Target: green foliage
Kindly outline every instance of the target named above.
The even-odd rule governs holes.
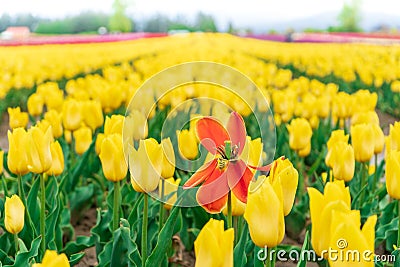
[[[109,21],[109,30],[112,32],[131,32],[133,28],[133,24],[131,20],[127,17],[126,12],[127,6],[128,8],[128,4],[126,1],[122,0],[114,0],[113,7],[114,12]]]
[[[336,31],[349,32],[357,32],[361,31],[360,23],[361,19],[361,1],[363,0],[352,0],[350,4],[348,3],[344,3],[344,5],[338,17],[339,25],[339,26]]]

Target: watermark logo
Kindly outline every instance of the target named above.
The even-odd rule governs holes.
[[[260,261],[271,260],[275,259],[278,261],[285,262],[289,261],[296,262],[300,261],[315,262],[326,260],[333,262],[353,263],[360,262],[379,262],[394,263],[396,259],[396,255],[379,255],[370,250],[366,250],[362,251],[355,249],[348,249],[349,245],[348,241],[343,238],[339,238],[336,243],[338,249],[334,249],[331,247],[326,250],[323,250],[320,256],[316,254],[315,250],[306,250],[294,249],[290,250],[278,249],[269,249],[265,247],[261,249],[256,253],[257,257]]]

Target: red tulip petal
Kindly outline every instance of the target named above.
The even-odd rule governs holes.
[[[197,170],[186,182],[183,186],[184,189],[195,187],[207,179],[212,173],[216,167],[217,165],[217,160],[215,159],[211,161],[206,163]]]
[[[246,139],[246,130],[244,121],[242,117],[236,112],[232,112],[229,119],[227,126],[227,130],[230,138],[232,142],[232,148],[235,144],[239,147],[238,152],[239,156],[242,152],[245,145]]]
[[[229,188],[231,188],[232,191],[239,200],[244,203],[247,203],[248,188],[251,180],[252,180],[254,174],[252,172],[246,165],[242,160],[235,162],[231,162],[228,166],[227,172]]]
[[[229,191],[228,181],[226,172],[217,168],[216,168],[209,178],[206,181],[202,186],[198,189],[196,197],[198,202],[207,212],[212,213],[218,213],[222,211],[226,204]]]
[[[261,171],[266,172],[270,171],[271,168],[273,163],[263,166],[258,167],[256,166],[246,165],[249,167],[253,169]]]
[[[210,117],[205,117],[198,120],[196,127],[197,135],[200,140],[201,144],[211,153],[215,155],[217,153],[216,149],[220,146],[224,146],[226,141],[230,140],[228,133],[221,123],[214,119]]]

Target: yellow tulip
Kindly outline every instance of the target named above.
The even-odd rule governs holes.
[[[46,106],[48,110],[54,110],[61,113],[63,105],[64,101],[64,94],[63,90],[56,89],[49,92],[47,96],[44,97]]]
[[[232,202],[232,216],[241,216],[244,214],[246,206],[247,205],[236,198],[235,194],[231,194]],[[228,214],[228,209],[227,204],[223,209],[222,211],[225,216],[229,215]]]
[[[342,141],[336,143],[329,153],[331,153],[330,164],[333,171],[333,177],[339,180],[343,180],[347,182],[353,178],[355,169],[355,161],[354,150],[352,146]]]
[[[367,111],[374,111],[377,103],[378,97],[378,96],[376,92],[372,92],[372,93],[368,90],[358,90],[354,95],[357,105],[354,106],[357,110],[362,112]]]
[[[133,187],[135,191],[144,193],[148,193],[155,190],[159,184],[162,169],[163,157],[162,147],[159,145],[155,139],[149,138],[151,139],[140,140],[139,147],[137,151],[133,146],[128,146],[129,168],[131,176],[131,182]]]
[[[371,124],[359,124],[357,125],[351,126],[351,130],[352,144],[354,149],[355,157],[356,161],[361,162],[366,162],[370,160],[374,153],[375,146],[375,142],[374,137],[375,139],[374,131]]]
[[[122,180],[126,177],[128,169],[125,159],[123,151],[122,136],[119,134],[112,134],[106,137],[105,137],[102,143],[101,147],[101,151],[99,155],[101,162],[104,175],[106,179],[113,182],[117,182]]]
[[[77,154],[81,155],[87,151],[92,141],[92,132],[90,128],[86,126],[84,126],[73,132],[73,136],[75,141],[75,150]]]
[[[28,157],[28,167],[29,171],[34,173],[41,174],[49,170],[52,165],[52,156],[50,148],[50,145],[53,139],[51,127],[49,127],[45,133],[40,128],[36,127],[31,127],[28,132],[28,145],[26,149]]]
[[[52,127],[52,130],[54,138],[57,138],[63,135],[63,129],[61,119],[61,114],[56,111],[57,110],[50,110],[44,114],[44,119],[49,122]]]
[[[339,92],[333,97],[332,102],[332,115],[333,117],[337,117],[339,119],[345,119],[351,117],[351,116],[353,112],[354,100],[351,95],[348,94],[344,92]]]
[[[39,94],[37,93],[33,93],[35,94],[30,95],[27,101],[27,103],[28,113],[33,116],[37,116],[41,115],[43,111],[44,101],[43,97]]]
[[[67,143],[70,144],[72,141],[72,135],[71,131],[67,130],[65,130],[64,133],[64,137]]]
[[[382,152],[385,144],[385,137],[383,132],[379,124],[372,124],[372,127],[374,135],[374,154],[378,154]]]
[[[234,231],[232,227],[224,232],[224,222],[222,221],[211,218],[209,222],[203,227],[194,243],[194,247],[195,251],[196,259],[195,267],[213,266],[214,267],[233,267],[233,255],[234,235]]]
[[[77,101],[74,99],[69,99],[64,102],[62,110],[62,120],[63,126],[66,130],[73,131],[77,130],[81,125],[82,119],[81,103]]]
[[[340,252],[345,257],[328,257],[329,265],[333,267],[352,266],[360,266],[371,267],[375,266],[374,259],[375,226],[377,221],[377,216],[375,215],[369,217],[360,231],[360,211],[352,211],[350,213],[333,210],[331,229],[326,231],[331,232],[329,246],[332,250]],[[353,256],[355,251],[361,254],[357,256]]]
[[[312,133],[312,129],[310,124],[306,119],[302,118],[296,118],[298,119],[293,119],[290,124],[291,125],[287,125],[287,128],[289,132],[289,142],[290,148],[296,151],[298,151],[304,149],[308,147],[311,141]]]
[[[245,144],[242,153],[240,157],[246,164],[257,167],[262,165],[262,155],[263,145],[261,141],[261,138],[257,138],[253,140],[250,139],[252,138],[248,136],[247,135]]]
[[[3,172],[3,170],[4,166],[3,168],[4,155],[4,151],[0,150],[0,176]]]
[[[390,129],[389,134],[386,138],[386,152],[390,152],[390,150],[399,151],[400,151],[400,122],[396,122],[392,125],[390,125]]]
[[[137,110],[132,110],[129,114],[125,119],[124,124],[124,139],[129,138],[129,140],[138,140],[145,139],[148,135],[148,125],[147,120],[143,113]]]
[[[289,159],[285,159],[282,157],[273,162],[269,176],[271,181],[272,182],[276,181],[280,181],[283,195],[284,213],[285,216],[289,214],[292,208],[294,201],[298,184],[298,172],[293,166]]]
[[[170,138],[166,138],[161,141],[161,145],[163,152],[163,163],[161,175],[164,178],[174,177],[175,167],[175,158],[174,149],[171,141]]]
[[[11,129],[19,128],[20,127],[24,128],[27,126],[29,119],[28,113],[24,112],[21,112],[20,107],[15,107],[17,108],[8,108],[9,120],[9,125]]]
[[[328,250],[329,246],[331,232],[326,230],[332,226],[332,210],[338,210],[350,213],[351,201],[349,188],[345,186],[344,181],[335,180],[334,182],[328,182],[325,187],[324,194],[320,193],[316,188],[308,188],[308,191],[310,199],[310,212],[312,225],[311,240],[312,245],[317,255],[326,257],[328,255],[322,255],[323,250]]]
[[[339,142],[347,144],[349,139],[349,135],[345,135],[344,132],[344,130],[336,130],[332,132],[330,137],[327,143],[328,152],[326,158],[325,157],[325,162],[328,167],[333,168],[333,156],[337,154],[335,154],[333,149],[338,142],[339,144]]]
[[[121,134],[121,136],[123,132],[123,128],[125,117],[121,115],[113,115],[110,117],[106,116],[104,127],[104,133],[105,135],[109,135],[114,133]]]
[[[362,112],[356,113],[352,116],[351,120],[351,124],[354,125],[366,123],[375,124],[379,125],[379,118],[376,112],[374,111],[365,111],[367,112]]]
[[[317,112],[318,117],[322,118],[326,118],[329,116],[330,110],[330,99],[326,96],[322,96],[318,97],[315,104],[316,104]]]
[[[50,169],[46,172],[48,175],[52,175],[56,176],[61,174],[63,172],[64,168],[64,157],[63,152],[61,146],[58,141],[55,141],[50,144],[51,155],[52,159],[52,163]]]
[[[272,182],[264,176],[260,176],[256,182],[250,182],[248,199],[244,215],[244,217],[248,224],[251,238],[256,245],[260,247],[276,247],[283,239],[285,231],[283,195],[281,183],[278,179]]]
[[[181,131],[177,131],[178,143],[179,151],[181,155],[185,158],[189,160],[195,159],[197,157],[198,153],[198,143],[196,135],[194,131],[192,130],[186,130],[186,129]]]
[[[101,105],[98,101],[90,100],[92,101],[87,101],[83,102],[82,109],[83,115],[84,113],[83,119],[84,123],[88,126],[94,131],[99,127],[103,125],[104,119]]]
[[[12,234],[17,234],[22,231],[22,230],[24,226],[24,219],[25,209],[24,205],[21,200],[17,195],[13,195],[11,198],[7,197],[6,196],[5,207],[5,214],[4,221],[5,227],[8,232]]]
[[[400,200],[400,151],[391,151],[388,155],[386,161],[386,185],[388,193],[391,197]]]
[[[58,255],[57,252],[58,251],[46,250],[45,254],[43,258],[42,263],[36,263],[31,266],[34,267],[70,267],[70,265],[67,256],[63,253],[62,253]]]
[[[28,167],[28,153],[27,149],[28,145],[28,135],[24,128],[15,128],[12,133],[8,130],[8,136],[9,148],[7,160],[7,164],[10,171],[15,174],[20,175],[24,175],[29,172]]]
[[[172,177],[171,177],[164,180],[164,198],[166,199],[165,202],[164,207],[168,210],[170,210],[175,203],[177,199],[177,192],[181,179],[176,179],[176,180]],[[161,188],[161,186],[162,180],[160,180],[159,188]],[[161,198],[161,190],[159,190],[159,194]]]
[[[101,151],[101,149],[102,143],[106,136],[104,135],[106,134],[100,133],[98,134],[97,135],[95,145],[95,151],[97,155],[99,155]]]
[[[311,143],[312,142],[308,143],[306,147],[298,151],[298,155],[301,157],[303,157],[303,158],[308,156],[310,154],[311,150]]]

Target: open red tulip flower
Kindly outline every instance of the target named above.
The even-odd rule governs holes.
[[[240,158],[242,152],[246,141],[246,131],[243,118],[236,112],[232,112],[228,121],[226,130],[220,122],[211,117],[204,117],[198,120],[196,124],[196,133],[201,143],[208,151],[214,155],[214,159],[206,163],[195,172],[189,180],[183,185],[184,189],[191,188],[201,184],[196,196],[198,202],[208,213],[220,213],[227,203],[230,191],[243,203],[247,203],[248,188],[254,174],[251,169],[256,169],[262,171],[269,171],[270,165],[259,167],[249,165]]]

